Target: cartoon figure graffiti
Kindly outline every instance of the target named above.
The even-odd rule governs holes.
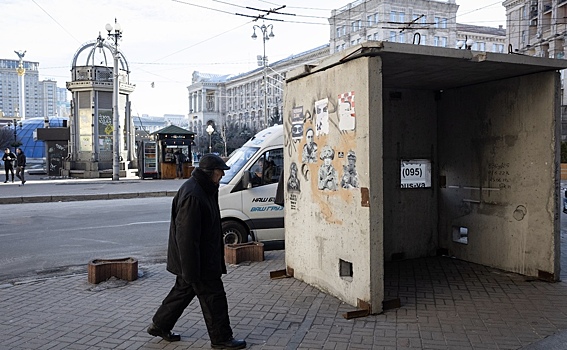
[[[303,146],[302,161],[304,163],[315,163],[317,160],[317,145],[314,141],[314,131],[312,128],[308,128],[306,132],[306,137],[307,143]]]
[[[324,163],[320,168],[318,174],[318,188],[321,190],[327,189],[329,190],[336,191],[338,187],[338,175],[336,170],[331,163],[334,158],[334,150],[330,146],[326,145],[322,149],[320,157]]]
[[[356,168],[356,156],[355,151],[349,150],[347,156],[347,161],[348,161],[347,165],[343,165],[343,169],[344,171],[343,175],[341,179],[341,187],[346,189],[359,188],[359,183],[358,176]]]
[[[290,166],[290,175],[287,181],[287,188],[288,192],[300,192],[300,181],[297,175],[298,175],[298,168],[296,163],[292,162]]]
[[[300,140],[303,136],[303,125],[304,121],[303,112],[303,108],[304,107],[300,106],[298,107],[294,107],[292,110],[293,115],[292,116],[292,139],[295,140]]]

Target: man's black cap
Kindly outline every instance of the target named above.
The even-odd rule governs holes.
[[[222,159],[222,158],[214,154],[204,154],[199,161],[199,167],[200,169],[209,170],[216,170],[214,169],[226,170],[230,169]]]

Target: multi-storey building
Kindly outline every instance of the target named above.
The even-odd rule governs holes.
[[[40,100],[41,108],[41,112],[43,117],[48,116],[53,116],[57,115],[57,85],[56,81],[51,80],[47,79],[49,80],[44,80],[39,83],[39,92],[38,96]]]
[[[365,41],[389,41],[403,43],[418,43],[424,45],[447,47],[455,47],[457,30],[456,17],[458,6],[454,0],[443,1],[425,0],[357,0],[339,9],[333,11],[329,19],[330,27],[330,45],[331,53],[337,52]]]
[[[471,50],[476,51],[503,53],[507,52],[506,43],[506,31],[501,24],[498,28],[497,28],[464,24],[457,23],[457,40],[460,41],[466,42],[466,40],[472,40]]]
[[[507,27],[507,39],[512,49],[516,53],[534,56],[564,59],[567,45],[567,4],[567,0],[507,0],[502,3],[506,7]],[[567,141],[567,94],[564,88],[565,84],[565,74],[562,70],[561,89],[562,101],[561,105],[562,131],[562,140]]]
[[[251,130],[259,130],[265,127],[267,119],[272,123],[282,123],[283,99],[283,82],[288,71],[300,65],[312,63],[327,55],[329,51],[329,45],[323,46],[283,59],[267,66],[267,87],[263,83],[264,72],[262,67],[249,72],[235,76],[202,73],[195,71],[192,78],[192,84],[188,86],[189,98],[189,129],[199,135],[204,135],[207,124],[220,125],[234,125],[245,126]],[[264,109],[264,100],[268,102]],[[268,116],[263,115],[265,109]],[[264,90],[267,95],[264,99]]]
[[[59,101],[57,83],[50,79],[39,81],[39,62],[22,61],[25,69],[24,79],[25,89],[25,118],[30,118],[52,116],[58,115],[63,116],[67,116],[58,113],[58,105]],[[16,70],[19,65],[19,60],[0,59],[0,108],[5,118],[22,117],[21,112],[22,110],[19,105],[19,78]],[[67,102],[65,97],[61,103]]]
[[[56,89],[57,93],[57,115],[63,117],[69,117],[70,111],[70,102],[68,99],[68,90],[65,88],[61,88],[59,87]]]
[[[19,112],[21,109],[19,105],[19,78],[16,70],[19,65],[19,60],[5,59],[0,59],[0,107],[5,117],[21,117]],[[41,98],[39,93],[40,89],[39,78],[39,62],[23,61],[23,67],[25,70],[24,80],[25,88],[25,118],[38,117],[42,116],[42,107]]]

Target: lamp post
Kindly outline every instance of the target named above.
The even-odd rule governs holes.
[[[266,41],[275,36],[273,33],[273,25],[271,24],[267,25],[263,24],[261,26],[255,25],[253,27],[253,32],[252,39],[258,38],[255,31],[257,27],[262,32],[263,50],[262,62],[263,66],[263,74],[264,96],[264,117],[265,127],[268,128],[267,103],[267,68],[266,45]],[[268,30],[271,32],[268,34]]]
[[[19,145],[17,139],[17,131],[18,123],[16,118],[14,118],[13,121],[13,125],[14,129],[13,132],[14,138],[13,147],[18,147]],[[20,129],[22,128],[22,124],[20,121],[19,125]],[[8,126],[10,126],[10,123],[8,123]]]
[[[457,48],[460,49],[465,48],[463,49],[471,50],[472,46],[474,43],[475,42],[471,39],[468,39],[467,35],[466,37],[465,35],[465,40],[459,40],[457,43]]]
[[[107,23],[105,27],[108,33],[109,40],[113,41],[113,56],[114,60],[113,77],[113,157],[112,178],[113,182],[119,180],[120,160],[120,140],[119,125],[120,127],[119,118],[119,69],[118,65],[120,54],[118,47],[118,43],[122,36],[122,31],[120,26],[115,19],[114,29],[111,24]]]
[[[206,131],[209,135],[209,153],[212,153],[212,149],[211,138],[212,134],[214,131],[214,129],[211,124],[209,124],[206,129]]]

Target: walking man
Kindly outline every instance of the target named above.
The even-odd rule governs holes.
[[[26,163],[26,157],[22,149],[21,148],[17,148],[16,153],[16,177],[17,177],[21,180],[21,184],[18,186],[22,186],[26,183],[24,176],[25,169]]]
[[[159,336],[169,342],[180,341],[180,335],[171,331],[177,321],[191,301],[196,296],[199,300],[212,347],[216,349],[242,349],[246,347],[246,341],[234,339],[228,313],[228,304],[221,276],[226,270],[224,259],[224,249],[218,201],[218,189],[220,179],[229,168],[221,158],[213,154],[206,154],[199,160],[199,167],[192,172],[191,176],[179,189],[172,203],[167,262],[167,270],[177,276],[175,284],[156,312],[147,331],[151,336]]]
[[[5,171],[5,175],[6,179],[4,183],[8,183],[9,179],[9,171],[11,174],[11,178],[12,184],[14,181],[14,170],[13,163],[16,159],[16,155],[15,154],[11,152],[10,148],[6,148],[2,160],[4,163]]]

